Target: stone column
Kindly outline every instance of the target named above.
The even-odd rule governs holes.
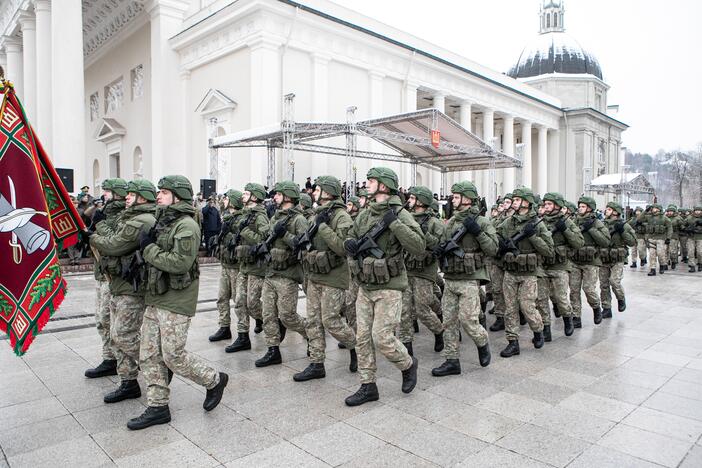
[[[464,128],[470,132],[472,132],[471,124],[472,122],[472,105],[470,101],[464,101],[460,103],[459,112],[459,122]],[[462,171],[458,173],[457,178],[460,180],[472,180],[473,175],[472,171]]]
[[[538,173],[537,182],[537,187],[536,191],[541,195],[545,194],[548,188],[548,163],[547,159],[548,151],[547,143],[548,129],[544,126],[538,126],[538,150],[537,175]]]
[[[405,81],[402,93],[402,112],[411,112],[417,110],[417,92],[418,84],[411,81]],[[414,175],[413,172],[417,168],[411,164],[403,164],[403,168],[402,171],[403,175],[402,179],[405,186],[409,187],[412,183]]]
[[[510,115],[503,115],[503,152],[509,156],[514,156],[514,117]],[[503,192],[508,193],[513,191],[515,187],[515,168],[509,168],[504,170],[504,177]]]
[[[441,93],[438,93],[433,96],[433,102],[432,107],[442,112],[443,113],[445,113],[445,98],[446,98],[445,94]]]
[[[36,114],[35,123],[39,138],[49,155],[53,155],[52,109],[52,103],[51,40],[51,4],[49,0],[35,0],[36,34]]]
[[[521,123],[521,139],[523,146],[522,155],[523,159],[522,174],[522,185],[531,188],[532,186],[532,172],[531,149],[531,133],[532,125],[530,121],[523,120]]]
[[[36,115],[36,88],[37,84],[36,65],[36,39],[35,35],[36,31],[35,20],[34,15],[27,13],[23,13],[19,19],[22,31],[23,53],[23,106],[31,122],[33,122]]]
[[[560,149],[560,130],[551,130],[548,135],[548,179],[549,183],[547,187],[548,191],[557,191],[563,193],[565,185],[565,176],[563,173],[565,161],[561,161]]]
[[[7,57],[5,53],[0,51],[0,66],[6,73],[7,67]]]
[[[483,139],[489,146],[494,147],[493,137],[494,139],[494,110],[487,108],[483,110]],[[493,187],[490,187],[490,169],[486,169],[482,171],[481,178],[481,184],[480,191],[481,195],[487,197],[487,199],[492,199],[487,195],[493,191]]]
[[[23,100],[23,86],[24,82],[23,75],[23,65],[22,42],[19,38],[6,36],[3,40],[7,58],[7,68],[5,71],[5,78],[13,83],[17,95]]]

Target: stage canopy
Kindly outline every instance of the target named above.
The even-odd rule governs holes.
[[[646,177],[639,173],[617,173],[613,174],[605,174],[593,179],[587,187],[587,190],[601,193],[630,194],[648,194],[653,195],[655,190]]]

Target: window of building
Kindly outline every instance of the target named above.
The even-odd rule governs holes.
[[[550,15],[547,15],[546,18],[546,27],[549,28],[550,28]]]
[[[132,101],[142,97],[144,92],[143,88],[144,82],[144,72],[143,65],[140,64],[131,70],[131,85]]]
[[[107,114],[115,111],[122,107],[123,103],[124,87],[122,76],[119,79],[106,86],[104,91],[105,97],[105,113]]]
[[[554,27],[557,27],[558,25],[558,14],[556,14],[558,13],[554,14]]]
[[[91,94],[89,99],[90,121],[94,121],[99,118],[99,97],[98,92],[94,92],[96,93]]]

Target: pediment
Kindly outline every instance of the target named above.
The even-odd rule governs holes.
[[[210,89],[205,95],[197,107],[195,111],[199,113],[204,117],[214,114],[226,111],[232,111],[236,108],[237,104],[235,101],[217,89]]]
[[[106,142],[104,143],[120,138],[126,134],[126,129],[113,118],[103,118],[96,130],[94,137],[97,141]]]

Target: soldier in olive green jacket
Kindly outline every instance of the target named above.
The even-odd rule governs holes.
[[[425,248],[425,240],[421,229],[410,213],[405,210],[397,194],[399,185],[397,175],[390,168],[376,167],[367,173],[369,195],[374,200],[357,218],[350,230],[344,246],[350,259],[349,265],[360,286],[356,303],[357,323],[357,343],[358,363],[361,385],[356,393],[345,400],[347,405],[356,406],[379,398],[376,382],[375,347],[402,372],[402,391],[409,394],[416,386],[418,361],[416,357],[410,356],[406,348],[394,334],[400,320],[402,305],[402,291],[409,285],[403,256],[403,249],[413,255],[423,255]]]
[[[637,268],[637,259],[639,260],[642,267],[647,264],[647,252],[646,237],[644,221],[643,207],[637,207],[634,211],[633,216],[627,222],[634,230],[636,238],[636,243],[632,249],[632,262],[629,268]]]
[[[688,249],[688,260],[689,272],[695,272],[695,263],[697,266],[697,271],[702,273],[702,206],[699,205],[694,207],[691,215],[687,217],[685,224],[685,228],[689,236],[687,241]]]
[[[668,264],[671,270],[675,270],[680,257],[680,234],[681,228],[684,223],[681,217],[678,209],[676,205],[671,204],[666,208],[665,215],[671,220],[672,234],[668,248]]]
[[[200,359],[185,349],[190,322],[195,313],[199,285],[198,252],[200,236],[200,229],[194,218],[195,209],[192,205],[192,187],[187,177],[175,175],[162,178],[158,184],[156,225],[150,230],[142,230],[139,235],[139,242],[148,270],[148,276],[145,302],[147,306],[144,316],[140,354],[140,367],[147,385],[147,408],[142,415],[129,421],[127,425],[131,430],[141,429],[157,424],[165,424],[171,420],[169,408],[169,370],[173,373],[191,380],[207,389],[203,408],[207,411],[214,409],[219,403],[228,380],[227,373],[220,373]]]
[[[648,248],[648,254],[650,261],[650,270],[647,276],[656,276],[656,261],[658,261],[659,273],[662,274],[667,270],[668,264],[668,256],[667,252],[673,235],[673,229],[671,220],[664,215],[662,206],[656,203],[652,205],[650,214],[646,216],[644,224],[646,229]]]
[[[611,239],[609,247],[600,249],[600,256],[602,264],[599,269],[600,295],[603,311],[603,318],[612,318],[611,303],[611,291],[614,291],[618,304],[618,309],[621,313],[626,309],[625,294],[622,284],[623,272],[623,266],[628,262],[628,248],[636,244],[635,230],[621,219],[623,212],[622,206],[615,202],[609,202],[605,211],[605,224],[610,233]]]

